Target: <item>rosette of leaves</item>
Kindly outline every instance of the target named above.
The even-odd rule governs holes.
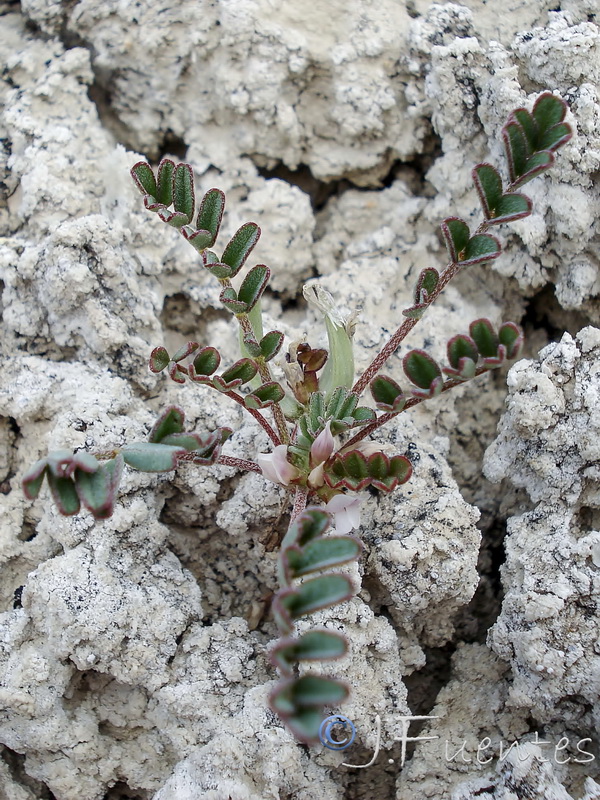
[[[372,409],[365,406],[358,406],[358,394],[343,387],[337,387],[327,401],[325,392],[315,391],[310,395],[307,405],[307,410],[298,420],[298,433],[294,445],[290,447],[293,457],[293,463],[301,469],[308,469],[308,456],[311,446],[329,421],[331,434],[336,435],[367,424],[376,418],[376,414]]]
[[[353,583],[346,575],[327,572],[332,568],[358,559],[362,548],[360,541],[352,536],[324,536],[331,522],[330,515],[321,508],[308,507],[290,525],[282,543],[278,564],[278,577],[281,588],[275,595],[272,606],[274,618],[282,637],[271,650],[270,657],[283,678],[270,695],[270,707],[281,717],[299,740],[307,743],[316,741],[325,706],[338,706],[348,695],[348,686],[333,677],[310,672],[299,677],[293,673],[296,663],[337,659],[346,654],[348,645],[345,636],[325,629],[308,631],[299,636],[293,635],[295,620],[350,599],[354,593]],[[318,571],[320,576],[306,578]]]

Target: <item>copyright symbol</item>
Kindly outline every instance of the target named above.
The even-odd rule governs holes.
[[[340,715],[333,715],[324,719],[321,724],[319,730],[319,738],[322,744],[329,749],[336,750],[343,750],[349,747],[354,741],[356,732],[355,727],[351,720],[344,716]],[[332,737],[333,729],[335,729],[336,737]]]

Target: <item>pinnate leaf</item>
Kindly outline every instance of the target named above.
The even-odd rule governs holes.
[[[339,489],[344,487],[354,491],[359,491],[370,485],[385,492],[389,492],[408,480],[412,473],[412,467],[409,460],[405,456],[397,455],[390,458],[386,455],[378,452],[365,456],[359,449],[345,453],[336,453],[326,465],[324,473],[325,482],[332,488]]]
[[[421,389],[429,391],[437,384],[441,378],[442,373],[440,368],[436,361],[423,350],[412,350],[403,358],[403,368],[405,373],[411,382]]]
[[[179,457],[187,452],[186,448],[150,442],[140,442],[127,445],[121,449],[125,462],[129,466],[135,469],[146,472],[161,472],[176,469]]]
[[[270,269],[264,265],[256,265],[248,272],[241,285],[238,292],[238,301],[245,303],[246,307],[245,311],[247,312],[251,310],[259,300],[266,287],[270,277]]]
[[[112,515],[114,508],[114,504],[124,465],[124,459],[122,454],[118,454],[115,458],[100,463],[98,469],[93,472],[86,472],[77,468],[75,475],[75,487],[81,503],[93,514],[96,519],[106,519]]]
[[[381,374],[373,379],[370,384],[370,390],[377,407],[381,410],[388,412],[400,412],[406,403],[406,399],[401,388],[396,381],[389,377]]]
[[[510,114],[505,129],[515,124],[519,126],[525,139],[526,157],[544,151],[552,151],[556,150],[568,141],[573,134],[570,125],[563,121],[567,110],[567,104],[560,98],[547,92],[539,96],[533,108],[533,115],[525,108],[518,108]],[[515,168],[518,163],[525,170],[522,157],[523,145],[518,140],[513,130],[508,131],[504,138],[507,152],[515,146],[519,149],[514,154],[509,152],[509,159],[513,159]]]
[[[205,247],[212,247],[216,240],[221,223],[225,205],[225,195],[221,190],[214,188],[208,191],[204,196],[200,204],[197,218],[196,227],[202,231],[208,232],[210,238]]]
[[[271,652],[270,657],[273,664],[285,674],[291,674],[293,663],[302,660],[321,660],[342,658],[346,653],[348,648],[347,639],[340,634],[324,630],[305,631],[299,638],[290,638],[281,640]]]
[[[220,260],[231,268],[231,275],[235,276],[243,265],[260,237],[260,229],[254,222],[248,222],[241,226],[232,238],[226,247]]]

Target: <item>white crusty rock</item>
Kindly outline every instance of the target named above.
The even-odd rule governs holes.
[[[511,663],[514,675],[510,699],[514,707],[528,709],[539,724],[563,723],[583,737],[596,737],[599,722],[597,712],[600,689],[600,659],[596,613],[600,595],[600,551],[598,475],[600,428],[600,374],[598,367],[600,352],[600,330],[588,326],[574,338],[565,333],[560,343],[549,345],[540,354],[539,361],[520,361],[509,373],[509,397],[497,440],[486,453],[486,474],[494,481],[504,477],[526,490],[536,507],[509,519],[505,566],[502,571],[505,595],[500,616],[490,633],[490,644],[496,653]]]
[[[504,159],[500,130],[509,112],[520,106],[530,107],[537,94],[537,87],[551,87],[569,102],[568,120],[575,130],[574,139],[566,145],[546,180],[527,184],[522,191],[533,199],[533,214],[525,221],[512,222],[500,232],[506,244],[506,255],[493,263],[492,269],[516,278],[522,291],[530,294],[554,278],[557,299],[567,309],[584,307],[594,321],[598,320],[597,303],[593,302],[600,290],[600,278],[594,254],[600,216],[600,197],[592,188],[600,162],[600,100],[597,77],[600,41],[597,24],[587,20],[581,10],[550,13],[549,24],[520,32],[509,45],[498,34],[488,42],[480,41],[472,14],[463,7],[450,4],[443,6],[433,4],[428,14],[410,26],[410,70],[418,77],[409,84],[410,97],[422,113],[429,112],[434,130],[442,141],[443,155],[436,159],[426,175],[438,193],[423,213],[433,226],[450,211],[467,219],[480,214],[478,197],[473,189],[470,174],[462,165],[484,160],[500,164]],[[536,82],[536,91],[525,93],[523,82],[519,80],[520,62]],[[454,36],[443,36],[438,33],[442,20]],[[569,59],[559,55],[568,49]]]
[[[444,446],[442,441],[434,441],[433,446],[423,442],[416,445],[413,438],[417,434],[414,425],[404,425],[387,440],[393,442],[396,450],[405,451],[414,464],[414,473],[410,481],[393,494],[376,504],[367,502],[365,513],[371,524],[365,526],[363,537],[368,549],[365,567],[365,579],[374,604],[385,607],[392,616],[401,638],[401,657],[408,672],[425,662],[419,647],[440,647],[452,638],[454,618],[458,610],[469,602],[475,591],[479,578],[476,569],[480,538],[476,525],[479,513],[462,498],[440,453]]]
[[[528,709],[514,707],[511,688],[512,680],[510,665],[496,656],[483,644],[460,645],[453,656],[451,678],[438,695],[425,727],[418,735],[426,738],[416,744],[417,751],[399,777],[397,784],[397,800],[409,800],[416,796],[425,800],[448,798],[452,800],[473,800],[483,797],[489,800],[519,800],[530,797],[536,800],[572,800],[580,796],[576,789],[586,774],[593,757],[593,746],[567,726],[531,726]],[[590,799],[596,797],[590,790],[598,785],[590,779],[586,784]]]
[[[517,486],[524,488],[534,502],[544,501],[547,506],[562,506],[576,511],[582,506],[596,507],[598,500],[596,484],[600,459],[600,379],[598,375],[598,362],[600,355],[600,329],[589,327],[582,330],[574,340],[567,332],[558,343],[548,345],[539,355],[539,361],[520,361],[512,367],[508,375],[507,409],[499,425],[498,437],[487,451],[484,467],[488,479],[495,481],[508,477]]]
[[[303,281],[316,277],[335,295],[345,313],[364,308],[355,337],[356,368],[362,369],[404,317],[420,269],[446,263],[437,225],[448,215],[464,216],[474,230],[482,216],[468,173],[475,162],[501,159],[500,130],[507,113],[549,89],[568,100],[576,134],[547,177],[524,188],[536,204],[534,216],[500,231],[508,253],[491,268],[476,267],[459,276],[386,370],[398,378],[406,349],[420,346],[440,358],[447,340],[479,315],[498,321],[524,315],[526,295],[553,284],[563,309],[577,308],[593,322],[599,289],[594,241],[598,223],[598,35],[593,0],[567,0],[549,16],[556,0],[517,1],[501,14],[489,3],[310,2],[304,6],[258,0],[137,4],[24,0],[19,7],[0,2],[0,268],[2,299],[0,383],[0,743],[0,796],[9,800],[103,800],[123,795],[157,800],[304,799],[391,795],[398,754],[396,715],[409,713],[412,700],[403,680],[436,651],[457,646],[456,619],[477,588],[478,510],[464,500],[456,480],[493,517],[503,490],[483,489],[478,464],[504,389],[489,377],[409,411],[377,438],[413,459],[414,477],[392,497],[369,496],[362,509],[363,558],[349,568],[358,596],[303,622],[347,632],[349,656],[323,668],[345,677],[354,690],[345,710],[357,727],[357,746],[343,754],[300,747],[267,706],[276,678],[267,651],[277,632],[268,611],[276,579],[277,543],[285,529],[285,491],[258,474],[185,465],[172,476],[125,471],[113,517],[96,523],[87,511],[68,520],[56,514],[45,484],[37,501],[26,501],[19,484],[26,469],[51,448],[101,451],[146,438],[159,412],[171,403],[185,407],[187,430],[233,429],[223,452],[242,459],[270,449],[263,429],[215,391],[173,383],[147,370],[147,355],[158,344],[173,352],[186,340],[219,345],[225,367],[239,358],[237,330],[219,301],[220,289],[182,237],[146,211],[127,171],[136,161],[168,156],[194,164],[198,195],[216,185],[229,196],[219,248],[244,221],[254,220],[264,231],[251,259],[273,269],[265,325],[316,345],[325,343],[322,318],[297,301]],[[594,730],[599,681],[594,626],[597,572],[596,335],[588,329],[544,357],[546,365],[513,372],[513,408],[488,463],[491,476],[510,471],[541,506],[510,521],[505,607],[490,641],[498,657],[482,644],[460,647],[451,682],[435,707],[454,715],[443,727],[454,742],[464,727],[530,736],[529,716],[554,733],[565,723],[582,736]],[[482,772],[472,765],[446,781],[434,759],[420,761],[418,749],[398,782],[399,796],[480,798],[492,786],[494,800],[508,800],[516,780],[522,792],[570,792],[575,768],[536,771],[509,759],[499,771]],[[374,751],[374,714],[382,715],[382,755],[363,772],[342,767]],[[590,763],[586,800],[593,798],[597,769]],[[416,674],[413,685],[431,692],[426,676]]]

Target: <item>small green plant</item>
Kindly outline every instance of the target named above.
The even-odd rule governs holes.
[[[403,390],[395,379],[382,373],[383,366],[453,277],[466,268],[490,262],[501,254],[501,242],[487,231],[493,226],[530,215],[531,200],[516,190],[552,165],[554,152],[573,135],[565,120],[566,104],[547,92],[538,97],[531,112],[522,107],[511,113],[502,131],[511,182],[505,187],[497,169],[485,162],[474,167],[473,178],[483,208],[483,220],[473,234],[464,220],[451,216],[440,224],[450,260],[441,272],[431,266],[420,271],[411,305],[403,311],[404,321],[356,382],[352,348],[353,320],[341,317],[330,295],[319,287],[305,288],[305,297],[323,313],[329,349],[313,349],[308,342],[291,343],[282,364],[286,384],[272,374],[271,364],[282,348],[285,336],[278,330],[263,331],[260,302],[271,275],[267,265],[254,265],[235,284],[261,234],[253,221],[242,225],[219,255],[215,248],[226,199],[218,188],[207,191],[196,210],[193,168],[189,164],[162,159],[156,172],[143,161],[130,170],[147,209],[174,228],[197,250],[202,264],[221,284],[220,301],[240,326],[240,359],[220,371],[222,359],[217,347],[188,340],[172,355],[161,345],[152,350],[148,366],[153,373],[165,372],[177,384],[199,384],[239,404],[263,427],[272,444],[272,451],[249,460],[230,457],[221,451],[232,430],[223,427],[208,433],[185,432],[183,409],[172,405],[164,410],[144,442],[133,442],[117,450],[94,454],[57,450],[34,464],[23,478],[24,492],[31,501],[37,497],[45,476],[60,514],[75,515],[83,504],[98,520],[111,516],[124,466],[148,472],[167,472],[186,461],[205,466],[218,463],[256,472],[294,492],[290,526],[282,542],[278,565],[279,589],[273,598],[273,615],[281,636],[271,651],[271,660],[283,678],[271,695],[270,704],[302,742],[315,742],[325,707],[338,705],[349,694],[346,685],[332,677],[309,672],[299,677],[297,662],[332,660],[347,653],[346,638],[323,628],[295,635],[295,620],[351,598],[355,590],[349,577],[330,570],[360,557],[361,542],[347,533],[359,525],[360,492],[368,486],[389,493],[409,479],[413,468],[405,455],[388,456],[366,437],[400,413],[518,357],[524,340],[518,325],[507,321],[497,329],[486,319],[477,319],[447,343],[447,364],[442,366],[422,349],[411,350],[403,359],[403,369],[410,386]],[[368,388],[375,408],[358,404]],[[333,523],[336,535],[324,535]]]

